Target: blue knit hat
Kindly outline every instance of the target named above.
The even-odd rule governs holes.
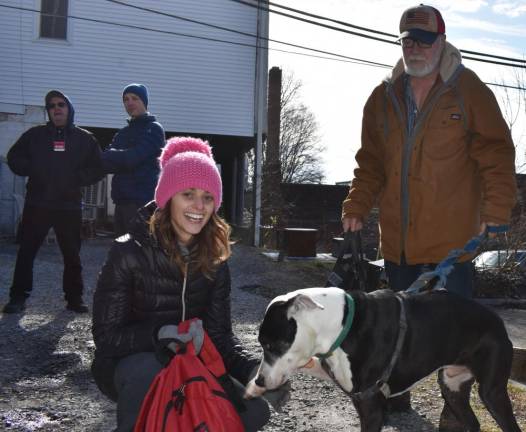
[[[133,83],[128,85],[124,88],[122,95],[124,95],[123,96],[128,93],[132,93],[138,96],[142,101],[146,109],[148,105],[148,89],[143,84]]]

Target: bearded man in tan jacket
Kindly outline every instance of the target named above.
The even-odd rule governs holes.
[[[401,58],[390,74],[371,94],[364,108],[361,147],[356,156],[357,168],[347,197],[343,203],[342,221],[344,230],[358,231],[374,204],[378,204],[382,251],[390,286],[395,291],[407,289],[420,274],[433,268],[454,248],[462,248],[467,241],[490,225],[508,224],[516,199],[515,152],[509,129],[501,113],[494,95],[475,73],[462,65],[460,51],[446,41],[444,20],[438,10],[425,4],[407,9],[403,14],[400,23]],[[448,276],[446,289],[467,297],[472,297],[473,277],[472,257],[466,256]],[[441,430],[450,430],[445,425]]]
[[[429,6],[420,5],[404,12],[400,26],[403,56],[385,81],[375,88],[364,108],[361,147],[356,156],[358,166],[347,197],[343,203],[343,230],[358,231],[374,204],[378,204],[380,212],[381,246],[392,288],[396,290],[406,289],[413,281],[393,276],[405,269],[438,263],[454,248],[460,248],[488,224],[508,224],[516,198],[515,169],[514,165],[515,151],[509,130],[492,92],[473,72],[462,65],[460,52],[445,40],[445,26],[439,11]],[[454,273],[449,275],[447,288],[465,296],[471,296],[471,286],[456,286],[448,284],[456,278]],[[389,271],[390,263],[399,268],[394,273]],[[421,273],[417,269],[413,280]]]

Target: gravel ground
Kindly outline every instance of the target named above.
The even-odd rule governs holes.
[[[91,316],[75,314],[65,310],[61,286],[62,262],[57,245],[45,245],[40,251],[35,264],[34,278],[35,282],[34,292],[23,315],[0,314],[0,430],[13,431],[112,431],[115,426],[115,408],[113,403],[100,394],[91,377],[89,368],[94,348],[90,333]],[[277,294],[304,287],[323,284],[325,275],[320,267],[312,263],[274,263],[250,247],[236,244],[231,262],[233,285],[232,298],[236,332],[250,350],[261,352],[257,340],[257,329],[269,300]],[[264,428],[265,432],[292,431],[302,432],[323,431],[359,431],[359,421],[350,401],[336,386],[299,374],[292,381],[293,391],[291,400],[282,414],[273,414],[270,423]],[[413,410],[406,414],[391,415],[382,431],[426,432],[436,431],[442,403],[434,377],[427,380],[413,392]],[[110,243],[108,239],[97,239],[84,242],[82,253],[86,291],[86,301],[90,303],[99,270],[106,256]],[[0,245],[0,299],[6,302],[14,266],[17,246],[3,241]],[[522,427],[526,429],[526,405],[513,401]],[[497,430],[490,426],[483,429],[487,432]]]

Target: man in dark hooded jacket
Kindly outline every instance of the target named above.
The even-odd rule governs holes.
[[[129,116],[128,125],[118,131],[108,149],[102,156],[104,169],[106,173],[114,174],[111,187],[111,197],[115,204],[114,231],[118,237],[129,232],[132,222],[135,218],[137,210],[153,199],[159,173],[158,159],[165,144],[165,136],[163,126],[147,111],[148,103],[148,89],[142,84],[132,83],[125,87],[122,94],[124,107]]]
[[[81,187],[95,183],[102,178],[102,171],[99,145],[91,133],[74,125],[74,109],[68,97],[58,90],[52,90],[45,96],[45,104],[49,120],[47,124],[33,127],[24,133],[7,153],[7,161],[10,168],[16,175],[28,177],[24,207],[20,228],[20,247],[18,252],[13,280],[10,290],[10,299],[3,309],[3,313],[19,313],[25,309],[25,302],[31,293],[33,282],[33,261],[50,228],[54,229],[64,262],[63,287],[68,309],[78,313],[83,313],[89,311],[82,298],[83,288],[80,257],[81,237]]]

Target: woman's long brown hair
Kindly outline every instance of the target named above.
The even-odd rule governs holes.
[[[231,254],[230,241],[229,239],[231,230],[229,225],[219,216],[214,212],[199,234],[194,237],[195,244],[191,247],[192,261],[196,261],[197,270],[202,272],[207,278],[212,278],[215,271],[220,263],[227,260]],[[149,223],[150,234],[155,237],[171,260],[184,272],[185,264],[178,245],[178,239],[171,221],[171,199],[166,204],[163,209],[158,208],[151,217]]]

